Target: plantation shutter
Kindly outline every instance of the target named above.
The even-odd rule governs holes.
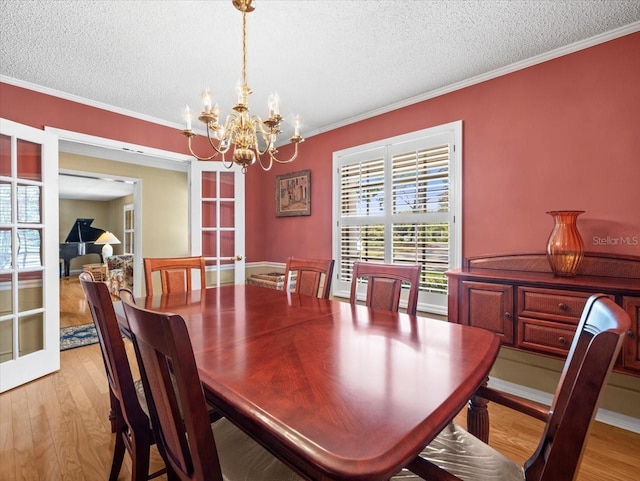
[[[411,145],[402,145],[391,147],[392,183],[392,263],[417,263],[422,265],[420,291],[447,294],[447,286],[445,272],[449,266],[449,165],[450,157],[448,144],[436,145],[426,148],[419,148],[423,143],[411,142]]]

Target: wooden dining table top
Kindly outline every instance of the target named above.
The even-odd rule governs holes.
[[[385,311],[377,311],[343,302],[316,298],[250,285],[237,285],[136,299],[138,304],[152,310],[181,315],[186,322],[206,399],[226,417],[307,478],[315,480],[385,480],[402,468],[452,420],[486,378],[498,354],[499,338],[489,331],[433,319]]]

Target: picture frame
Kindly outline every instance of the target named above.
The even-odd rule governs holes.
[[[310,170],[304,170],[281,175],[276,175],[275,182],[276,217],[308,216],[311,215],[311,183]]]

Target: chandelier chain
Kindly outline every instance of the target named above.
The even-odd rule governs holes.
[[[242,61],[242,79],[243,87],[247,87],[247,76],[246,72],[247,58],[247,43],[246,38],[247,40],[246,15],[246,11],[243,11],[242,14],[243,21],[242,26],[242,50],[243,54]]]

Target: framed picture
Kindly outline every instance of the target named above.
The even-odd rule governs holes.
[[[276,217],[301,216],[307,216],[311,214],[311,198],[310,169],[282,175],[277,175],[275,179]]]

